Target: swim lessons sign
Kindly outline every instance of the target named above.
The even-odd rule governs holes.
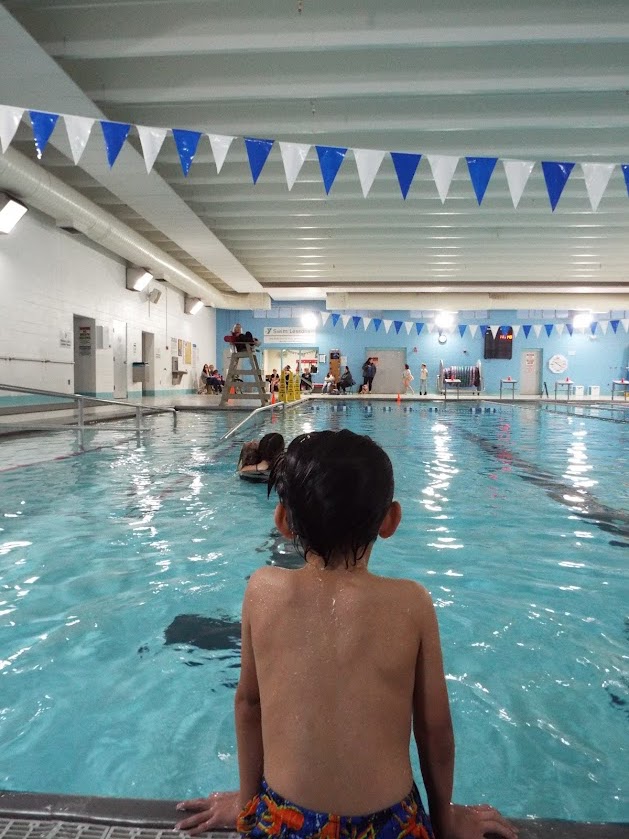
[[[315,332],[305,327],[264,327],[264,344],[281,344],[310,345],[314,344],[315,340]]]

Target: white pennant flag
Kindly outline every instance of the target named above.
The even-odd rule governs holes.
[[[291,190],[311,148],[311,145],[284,142],[280,142],[279,144],[287,182],[288,189]]]
[[[503,160],[503,165],[514,208],[517,208],[527,182],[534,166],[534,162],[515,160]]]
[[[410,335],[412,329],[415,323],[411,322],[405,322],[404,325],[408,336],[409,335]]]
[[[597,210],[601,199],[607,187],[614,168],[614,164],[594,163],[581,163],[586,187],[593,212]]]
[[[565,327],[565,324],[561,323],[557,323],[554,327],[558,334],[558,335],[562,335],[564,331]]]
[[[23,114],[23,109],[2,105],[0,108],[0,138],[3,154],[7,150],[14,137]]]
[[[598,325],[604,335],[606,334],[608,329],[609,323],[609,321],[600,321],[599,320]]]
[[[386,333],[388,333],[392,324],[393,320],[389,320],[383,319],[383,323],[385,330]]]
[[[427,323],[426,326],[427,331],[431,334],[435,331],[436,327],[435,327],[434,323]]]
[[[331,313],[326,311],[321,311],[320,313],[322,324],[322,326],[325,326],[329,318]]]
[[[217,174],[220,173],[222,167],[229,149],[235,137],[223,135],[208,134],[217,170]]]
[[[150,173],[161,148],[167,133],[167,128],[138,126],[137,127],[143,152],[147,173]]]
[[[384,151],[373,150],[369,149],[352,149],[356,163],[359,177],[364,198],[366,198],[372,186],[385,155]]]
[[[350,319],[351,315],[342,315],[341,318],[342,323],[344,328],[346,328]]]
[[[436,155],[427,155],[430,164],[434,180],[442,203],[445,203],[454,173],[459,161],[459,157]]]
[[[500,326],[501,325],[490,325],[489,328],[491,332],[493,337],[495,338],[499,330]]]
[[[68,115],[63,116],[74,163],[78,164],[89,139],[93,125],[95,120],[91,118]]]
[[[623,318],[622,320],[621,318],[621,323],[626,332],[629,332],[629,318]]]
[[[475,337],[478,330],[478,325],[476,324],[472,324],[468,326],[469,330],[472,338]]]
[[[541,323],[537,325],[533,325],[533,331],[536,337],[539,337],[541,332],[542,327]]]
[[[368,327],[371,322],[372,318],[368,317],[363,317],[363,322],[364,330],[366,331]]]
[[[520,331],[520,325],[516,325],[512,326],[513,337],[516,339]]]

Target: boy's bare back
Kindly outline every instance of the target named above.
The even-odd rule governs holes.
[[[420,729],[438,726],[448,735],[450,722],[436,618],[429,594],[415,582],[374,576],[366,568],[369,553],[355,566],[323,567],[322,563],[309,562],[299,571],[271,568],[260,569],[250,579],[243,610],[243,670],[239,692],[255,703],[257,690],[261,707],[265,778],[271,787],[285,797],[313,810],[360,815],[384,809],[406,796],[414,783],[408,754],[413,712]]]

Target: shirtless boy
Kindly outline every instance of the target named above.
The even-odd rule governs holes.
[[[279,492],[274,522],[284,536],[295,540],[306,560],[298,571],[266,566],[253,573],[246,590],[242,615],[242,664],[235,705],[240,781],[240,793],[221,793],[180,804],[177,809],[197,811],[176,826],[195,835],[216,826],[236,826],[243,836],[258,839],[274,836],[331,839],[360,836],[431,839],[480,839],[486,832],[513,839],[517,832],[491,806],[463,807],[451,804],[454,757],[454,743],[436,614],[428,591],[413,581],[376,576],[367,569],[375,539],[392,537],[401,519],[401,507],[393,498],[393,471],[388,455],[370,439],[345,430],[299,435],[274,466],[268,484]],[[409,752],[411,730],[419,750],[421,771],[428,797],[429,819],[413,780]]]

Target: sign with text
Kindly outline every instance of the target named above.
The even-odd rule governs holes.
[[[264,327],[264,344],[283,344],[310,345],[314,344],[316,338],[314,330],[304,327]]]

